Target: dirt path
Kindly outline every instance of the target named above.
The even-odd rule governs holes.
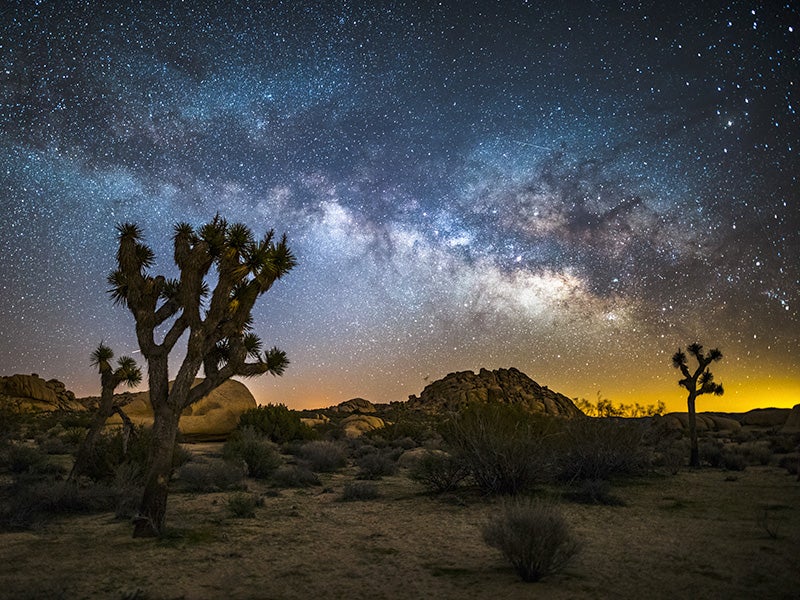
[[[537,584],[521,583],[497,551],[482,544],[480,529],[493,504],[472,496],[441,498],[427,496],[402,474],[378,482],[382,497],[374,501],[338,502],[344,484],[353,479],[350,471],[324,477],[324,486],[333,489],[284,490],[257,509],[256,519],[231,519],[225,506],[229,494],[174,494],[170,499],[171,536],[161,541],[131,539],[131,525],[108,514],[59,518],[37,531],[0,534],[0,598],[258,599],[399,598],[795,598],[800,597],[800,484],[776,467],[751,467],[732,478],[728,472],[709,470],[635,481],[614,489],[627,505],[616,507],[564,504],[564,510],[583,548],[568,571]],[[267,491],[252,482],[253,491]]]

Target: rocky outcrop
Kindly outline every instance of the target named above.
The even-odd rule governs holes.
[[[329,407],[327,410],[332,412],[345,413],[350,413],[359,412],[363,414],[376,412],[376,407],[369,401],[362,398],[355,398],[343,402],[337,405]]]
[[[781,430],[783,433],[793,433],[800,432],[800,404],[798,404],[793,406]],[[798,477],[800,477],[800,473],[798,473]]]
[[[20,403],[24,408],[43,410],[82,410],[83,406],[77,401],[73,392],[67,390],[65,384],[55,379],[45,380],[36,374],[27,375],[17,374],[0,378],[0,393],[8,396],[11,400]]]
[[[771,408],[765,408],[761,409],[753,409],[741,415],[739,419],[740,423],[745,426],[768,427],[778,427],[784,424],[789,416],[791,409]]]
[[[358,414],[354,414],[341,421],[340,425],[345,436],[349,438],[356,438],[370,431],[384,427],[385,423],[381,418],[369,415]]]
[[[707,413],[700,413],[696,415],[696,428],[698,432],[715,431],[724,431],[733,432],[741,430],[742,426],[740,422],[730,417]],[[663,415],[662,421],[668,429],[679,430],[688,430],[688,412],[674,412]]]
[[[258,407],[255,399],[245,385],[235,380],[228,380],[202,399],[184,411],[179,422],[179,429],[184,439],[192,441],[211,441],[225,439],[237,426],[239,417],[244,411]],[[149,400],[149,392],[133,393],[124,410],[135,424],[151,426],[153,422],[153,415]],[[109,420],[109,424],[121,423],[120,418],[116,415]],[[197,379],[195,385],[203,380]]]
[[[471,371],[451,373],[445,377],[430,384],[418,396],[410,396],[408,403],[409,408],[435,413],[457,409],[471,402],[491,402],[519,404],[533,413],[567,417],[575,417],[583,414],[569,398],[540,385],[519,370],[511,368],[491,371],[482,368],[477,374]]]

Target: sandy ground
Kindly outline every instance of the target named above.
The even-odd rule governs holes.
[[[480,529],[495,504],[470,493],[442,497],[430,496],[402,473],[377,482],[382,496],[377,500],[340,502],[343,485],[354,478],[351,470],[323,477],[324,487],[284,491],[267,498],[253,520],[230,517],[225,504],[230,493],[171,495],[168,519],[171,534],[161,541],[131,539],[131,525],[108,514],[60,517],[38,530],[0,534],[0,598],[252,599],[555,598],[800,598],[800,482],[775,467],[750,467],[736,474],[713,469],[635,480],[614,488],[627,505],[611,507],[564,503],[563,509],[583,547],[567,571],[532,585],[521,582],[499,553],[482,543]],[[764,513],[777,536],[773,538],[761,522]],[[264,485],[250,481],[251,491],[267,492]]]

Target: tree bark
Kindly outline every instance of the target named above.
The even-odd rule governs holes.
[[[173,454],[180,415],[180,411],[174,410],[169,402],[159,407],[154,407],[154,421],[152,433],[152,441],[148,463],[148,470],[145,481],[145,485],[138,515],[134,520],[134,530],[133,537],[157,537],[164,533],[169,481],[172,474]]]
[[[133,537],[156,537],[163,533],[166,511],[169,479],[171,475],[174,444],[176,439],[180,410],[176,410],[170,405],[167,355],[159,353],[148,357],[148,373],[150,401],[154,416],[151,445],[148,457],[147,470],[144,489],[138,515],[135,519]]]
[[[103,375],[101,379],[101,397],[96,414],[93,418],[86,436],[78,449],[73,467],[68,477],[68,481],[72,481],[81,475],[85,474],[91,461],[98,438],[108,419],[114,412],[114,399],[113,395],[114,387],[111,375]]]
[[[700,465],[697,433],[695,405],[695,396],[690,393],[688,400],[688,417],[690,441],[691,448],[690,453],[690,459],[689,466],[693,468],[698,468]]]

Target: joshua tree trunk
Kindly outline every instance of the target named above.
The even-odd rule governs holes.
[[[690,461],[689,466],[695,468],[700,466],[699,457],[698,439],[697,435],[695,395],[690,394],[688,400],[688,420],[690,440]]]
[[[153,438],[148,463],[148,467],[143,494],[138,514],[135,520],[134,537],[152,537],[159,536],[163,533],[166,514],[169,481],[171,476],[173,461],[173,455],[180,413],[166,402],[160,406],[154,408],[154,421],[152,433]]]

